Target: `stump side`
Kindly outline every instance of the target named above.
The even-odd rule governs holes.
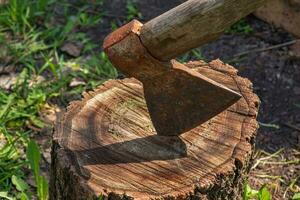
[[[113,80],[108,81],[93,92],[85,93],[82,101],[77,101],[72,103],[58,121],[54,132],[53,139],[50,189],[51,199],[96,199],[101,194],[112,199],[125,199],[129,198],[142,199],[158,198],[173,199],[188,199],[192,197],[207,199],[239,199],[242,190],[243,178],[249,171],[252,155],[255,135],[258,127],[256,119],[259,103],[257,96],[252,91],[252,83],[248,80],[237,76],[237,70],[217,60],[208,64],[201,61],[187,63],[186,65],[198,71],[202,74],[242,94],[243,98],[225,111],[200,126],[177,137],[157,136],[152,125],[143,96],[142,84],[135,79]]]

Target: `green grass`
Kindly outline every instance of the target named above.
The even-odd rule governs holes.
[[[59,2],[51,0],[12,0],[6,5],[0,6],[0,46],[2,50],[0,54],[0,65],[7,66],[15,66],[20,73],[16,82],[10,90],[0,89],[0,199],[29,199],[36,198],[43,200],[47,199],[48,193],[48,182],[45,177],[41,175],[40,169],[41,155],[39,148],[32,138],[43,128],[48,125],[41,119],[40,114],[44,108],[55,103],[67,106],[69,97],[73,95],[80,95],[83,91],[93,89],[109,78],[116,78],[118,74],[116,70],[111,64],[104,53],[97,50],[97,46],[91,40],[84,31],[79,29],[94,26],[102,21],[102,14],[92,14],[87,12],[88,6],[78,4],[76,8],[63,1]],[[63,53],[60,49],[64,43],[73,41],[80,42],[83,47],[80,56],[75,58]],[[58,6],[63,12],[63,20],[56,22],[55,10]],[[132,17],[138,14],[131,3],[128,8]],[[34,178],[34,186],[26,182],[30,173]],[[69,85],[73,80],[79,80],[85,83],[74,86]],[[94,1],[98,4],[104,1]]]
[[[30,127],[34,127],[41,128],[45,126],[44,122],[39,117],[39,112],[46,103],[47,94],[42,89],[41,85],[35,85],[31,86],[29,82],[30,79],[27,68],[24,68],[11,92],[0,90],[1,101],[0,106],[1,111],[0,116],[0,129],[1,139],[5,142],[0,151],[1,162],[0,163],[0,191],[3,195],[6,194],[6,198],[27,199],[31,199],[32,194],[29,185],[25,183],[26,177],[23,171],[24,169],[29,167],[29,163],[35,163],[35,168],[39,168],[38,161],[35,156],[28,156],[26,157],[24,152],[30,150],[30,138],[34,132]],[[41,176],[38,170],[35,171],[34,175],[39,177],[36,181],[39,199],[46,199],[47,183],[45,177]],[[39,180],[43,181],[44,188],[40,189],[39,185],[41,184]],[[39,154],[38,150],[34,149],[33,152]]]
[[[131,0],[127,0],[126,4],[127,16],[127,21],[130,21],[137,18],[141,19],[142,18],[142,14],[139,11],[136,4]]]
[[[227,30],[226,29],[225,33],[234,34],[243,34],[247,35],[253,33],[254,30],[253,29],[249,23],[248,25],[248,23],[245,19],[241,19],[241,20],[234,24]]]

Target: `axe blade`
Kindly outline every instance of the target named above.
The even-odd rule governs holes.
[[[143,83],[145,97],[151,119],[156,130],[159,135],[179,135],[197,126],[213,117],[227,108],[237,101],[242,96],[237,93],[191,69],[180,63],[175,60],[165,61],[161,61],[152,56],[141,42],[139,35],[142,24],[137,21],[134,21],[122,27],[109,35],[104,42],[104,49],[112,63],[121,70],[124,74],[135,77]]]
[[[150,116],[157,133],[160,135],[167,135],[171,136],[175,135],[179,135],[196,127],[220,113],[240,99],[241,95],[234,91],[210,79],[174,60],[172,62],[173,67],[170,71],[149,81],[143,81],[145,99],[148,107]]]

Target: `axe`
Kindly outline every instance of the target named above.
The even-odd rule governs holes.
[[[126,75],[136,78],[143,83],[144,94],[151,119],[158,134],[168,136],[179,135],[203,123],[223,111],[241,98],[241,95],[210,79],[174,60],[174,58],[194,48],[209,42],[215,39],[219,36],[229,27],[243,17],[251,13],[262,4],[265,0],[190,0],[155,18],[144,24],[136,20],[134,20],[113,32],[105,38],[103,48],[111,62]]]

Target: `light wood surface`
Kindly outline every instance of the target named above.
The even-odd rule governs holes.
[[[101,194],[110,199],[127,199],[131,197],[137,199],[161,198],[168,199],[189,199],[193,197],[208,199],[239,199],[242,190],[243,180],[250,167],[254,141],[258,126],[256,119],[259,103],[257,96],[252,91],[252,83],[248,80],[237,76],[237,71],[232,67],[217,60],[207,64],[201,61],[188,63],[187,66],[243,95],[239,101],[228,109],[200,126],[177,137],[157,136],[150,120],[145,102],[141,83],[135,79],[113,80],[108,81],[93,92],[85,93],[83,100],[73,102],[68,108],[66,113],[62,114],[57,123],[53,138],[53,142],[50,193],[52,200],[69,199],[95,199]]]

